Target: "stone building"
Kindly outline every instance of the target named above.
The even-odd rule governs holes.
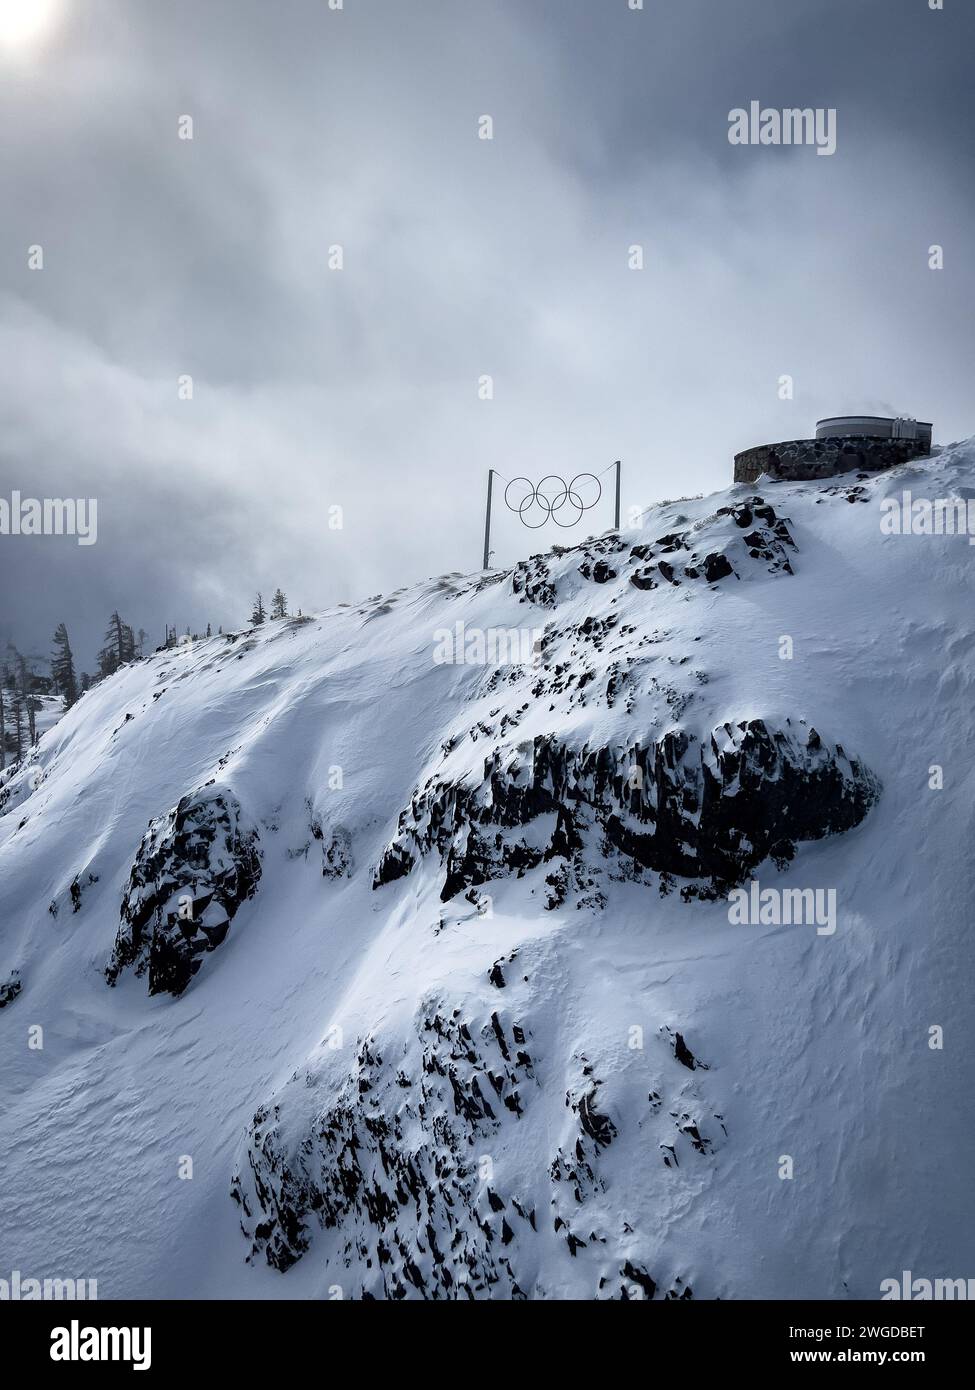
[[[817,422],[815,438],[789,441],[753,447],[737,454],[734,463],[734,482],[753,482],[762,474],[785,480],[807,480],[827,477],[855,470],[875,472],[930,454],[933,425],[905,417],[844,416],[826,418]]]

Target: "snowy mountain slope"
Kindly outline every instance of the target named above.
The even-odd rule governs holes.
[[[0,1271],[98,1278],[100,1296],[295,1297],[876,1297],[885,1276],[966,1274],[973,1248],[966,1155],[975,1120],[965,1066],[972,1028],[967,949],[972,788],[973,552],[964,537],[882,535],[882,496],[975,496],[975,443],[883,475],[816,485],[761,484],[648,510],[641,528],[483,577],[450,576],[353,607],[203,642],[129,667],[85,695],[0,789],[0,983],[18,984],[0,1013]],[[762,888],[836,890],[836,927],[731,924],[727,894],[754,874]],[[500,641],[527,661],[479,664]],[[944,1050],[928,1048],[931,1026],[944,1027]],[[931,765],[944,768],[944,789],[929,789]],[[439,661],[450,644],[475,660]]]

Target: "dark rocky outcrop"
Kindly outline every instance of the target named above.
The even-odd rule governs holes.
[[[541,606],[554,607],[557,601],[557,592],[544,556],[536,555],[525,561],[518,562],[512,573],[512,591],[523,599]]]
[[[609,1147],[617,1136],[617,1129],[610,1118],[598,1110],[598,1092],[602,1084],[585,1054],[572,1059],[578,1077],[566,1095],[565,1104],[574,1121],[566,1139],[559,1147],[551,1163],[549,1172],[552,1194],[553,1229],[565,1240],[569,1255],[575,1257],[578,1251],[598,1237],[593,1230],[587,1204],[590,1198],[604,1191],[605,1187],[600,1171],[600,1151]]]
[[[514,749],[496,750],[485,759],[481,779],[450,781],[436,776],[414,795],[375,871],[374,888],[408,874],[419,857],[435,853],[445,866],[442,900],[496,877],[521,874],[553,859],[576,861],[593,831],[601,832],[603,857],[614,854],[662,875],[706,881],[718,892],[741,883],[766,857],[784,865],[794,856],[797,843],[852,829],[862,820],[881,791],[877,778],[839,746],[829,747],[803,722],[776,727],[757,719],[719,726],[703,743],[685,731],[670,731],[654,741],[631,746],[572,749],[551,734]],[[518,832],[536,821],[530,837]]]
[[[19,971],[14,970],[6,981],[0,981],[0,1010],[10,1004],[20,994],[22,987]]]
[[[709,549],[717,538],[706,530],[698,536],[692,531],[683,535],[663,538],[676,550],[675,541],[691,550],[690,563],[685,563],[681,575],[675,575],[671,565],[667,577],[671,583],[679,582],[679,578],[689,579],[702,578],[709,584],[730,576],[742,577],[734,562],[745,563],[743,549],[750,560],[764,562],[770,573],[793,573],[789,552],[798,549],[786,518],[778,516],[774,508],[757,495],[716,510],[715,520],[727,519],[735,529],[719,548]],[[746,532],[745,536],[735,536],[740,531]],[[663,561],[658,566],[663,572]]]
[[[751,567],[750,561],[763,561],[770,573],[793,573],[789,552],[797,549],[787,518],[776,515],[775,509],[758,495],[721,507],[702,522],[629,547],[615,534],[588,541],[573,549],[581,556],[577,572],[595,585],[607,585],[621,576],[636,588],[647,592],[662,586],[677,588],[687,581],[701,581],[711,585],[728,578],[742,578]],[[553,562],[567,552],[558,546],[547,555],[536,555],[517,564],[512,572],[512,589],[521,599],[549,609],[557,607],[560,598],[559,587],[567,582],[564,570]],[[607,555],[621,558],[608,560]]]
[[[121,911],[121,922],[111,960],[105,972],[108,983],[114,985],[122,971],[131,966],[139,978],[148,972],[148,993],[182,994],[201,966],[203,957],[222,943],[241,904],[255,893],[261,874],[257,829],[245,824],[240,804],[227,787],[211,785],[182,798],[174,809],[150,823],[132,868]]]
[[[62,902],[70,901],[72,911],[77,914],[82,908],[83,895],[88,889],[99,881],[99,876],[90,871],[83,875],[76,875],[69,885],[66,893],[55,897],[48,906],[48,910],[52,917],[57,918]]]
[[[477,1157],[501,1127],[522,1115],[524,1088],[537,1086],[524,1029],[495,1013],[475,1026],[440,1001],[429,1001],[416,1020],[416,1064],[408,1072],[386,1060],[376,1044],[359,1042],[352,1071],[309,1129],[287,1138],[289,1111],[310,1082],[256,1113],[248,1137],[246,1166],[234,1176],[230,1193],[241,1209],[241,1226],[251,1242],[250,1259],[260,1258],[284,1272],[307,1251],[315,1229],[336,1233],[328,1248],[345,1251],[343,1264],[356,1255],[364,1272],[352,1297],[389,1299],[524,1298],[512,1265],[519,1235],[535,1230],[533,1206],[487,1181]]]
[[[473,1014],[433,994],[422,1003],[406,1036],[358,1040],[348,1072],[320,1051],[254,1116],[231,1186],[252,1262],[260,1260],[283,1273],[305,1256],[315,1260],[346,1299],[515,1299],[543,1297],[556,1271],[548,1264],[540,1279],[540,1260],[554,1233],[558,1254],[577,1285],[597,1298],[690,1298],[682,1278],[632,1260],[630,1254],[652,1231],[621,1218],[628,1206],[625,1190],[611,1189],[603,1165],[620,1141],[625,1114],[600,1100],[604,1085],[589,1054],[575,1053],[566,1065],[564,1123],[555,1122],[536,1070],[532,1032],[509,1013],[488,1008]],[[657,1080],[648,1117],[629,1114],[630,1141],[639,1133],[642,1153],[656,1136],[674,1181],[709,1164],[727,1131],[671,1053],[672,1031],[661,1026],[657,1048],[647,1058]],[[534,1174],[513,1158],[534,1146],[551,1157]],[[558,1083],[551,1056],[546,1065],[547,1088]]]
[[[322,876],[328,878],[352,877],[354,863],[351,833],[344,826],[337,826],[330,830],[326,829],[318,818],[313,818],[311,826],[313,838],[322,844]]]

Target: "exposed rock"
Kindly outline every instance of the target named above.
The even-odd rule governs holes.
[[[311,827],[313,838],[322,843],[322,876],[328,878],[351,877],[354,865],[351,833],[344,826],[337,826],[327,833],[318,817],[312,819]]]
[[[82,875],[76,875],[69,885],[66,895],[71,904],[73,912],[78,913],[82,906],[83,893],[91,886],[99,881],[98,876],[92,872]],[[57,918],[61,903],[58,897],[54,897],[47,908],[53,918]]]
[[[549,1174],[552,1187],[551,1207],[554,1214],[553,1227],[565,1240],[568,1253],[572,1256],[592,1242],[605,1243],[606,1237],[592,1226],[593,1219],[588,1209],[590,1199],[606,1190],[600,1170],[600,1151],[610,1145],[617,1134],[617,1129],[610,1119],[596,1109],[596,1097],[602,1082],[594,1077],[592,1067],[584,1055],[573,1059],[579,1077],[566,1095],[565,1104],[574,1122],[553,1158]]]
[[[684,580],[703,580],[711,585],[727,577],[742,577],[734,561],[744,568],[748,559],[765,561],[770,572],[793,573],[787,551],[796,549],[787,521],[760,497],[752,497],[719,509],[708,521],[684,532],[674,532],[659,538],[653,545],[641,544],[631,548],[629,560],[641,562],[629,575],[629,583],[640,590],[653,590],[662,581],[676,588]],[[737,533],[748,528],[751,533],[742,539]],[[709,548],[700,556],[705,543]]]
[[[151,822],[134,861],[121,910],[121,922],[106,978],[114,986],[122,970],[133,966],[138,977],[148,972],[148,993],[182,994],[201,966],[203,957],[222,943],[241,904],[255,893],[261,874],[257,829],[245,823],[240,804],[227,787],[210,785],[181,799],[177,807]]]
[[[476,1025],[431,999],[416,1018],[415,1065],[407,1074],[390,1066],[376,1046],[365,1040],[357,1046],[354,1066],[327,1107],[309,1122],[293,1124],[295,1108],[316,1079],[314,1070],[255,1115],[247,1141],[246,1166],[238,1168],[230,1191],[242,1210],[242,1227],[252,1243],[250,1258],[262,1257],[274,1268],[285,1271],[308,1250],[316,1228],[327,1233],[323,1253],[335,1270],[355,1264],[355,1286],[347,1295],[366,1299],[524,1297],[511,1262],[521,1234],[534,1235],[532,1203],[484,1181],[476,1158],[486,1141],[522,1114],[524,1088],[537,1085],[523,1030],[496,1014]]]
[[[542,606],[554,606],[557,600],[557,595],[549,567],[542,555],[536,555],[525,561],[519,561],[512,572],[512,591],[523,599]]]
[[[0,982],[0,1010],[10,1004],[20,994],[22,987],[19,971],[14,970],[8,980]]]
[[[593,561],[587,559],[579,566],[579,572],[586,578],[598,584],[604,584],[617,577],[617,571],[604,559]]]
[[[662,582],[678,588],[685,579],[702,579],[711,585],[727,577],[743,577],[736,565],[746,567],[749,559],[765,561],[770,572],[793,573],[788,551],[797,549],[788,524],[763,498],[755,496],[718,509],[712,516],[684,530],[671,532],[650,543],[639,543],[630,547],[624,562],[624,574],[632,586],[649,592]],[[551,557],[566,553],[558,546],[549,555],[537,555],[518,563],[512,571],[512,589],[524,600],[552,609],[559,604],[559,584],[565,582],[563,576],[557,580]],[[582,557],[577,572],[596,584],[605,585],[619,578],[619,569],[604,556],[626,551],[626,543],[612,535],[575,547]],[[740,532],[745,528],[751,533],[742,539]]]
[[[530,1030],[506,1012],[471,1015],[434,994],[423,1001],[406,1038],[382,1042],[373,1035],[356,1043],[350,1069],[344,1073],[340,1055],[324,1046],[254,1117],[230,1189],[249,1248],[248,1256],[284,1273],[303,1257],[314,1261],[330,1287],[338,1285],[346,1299],[544,1299],[548,1281],[558,1275],[545,1256],[546,1275],[538,1275],[550,1231],[558,1237],[558,1259],[571,1263],[576,1286],[599,1298],[689,1298],[682,1279],[631,1261],[629,1250],[654,1233],[619,1216],[629,1214],[626,1190],[610,1190],[601,1168],[619,1133],[599,1098],[604,1085],[587,1053],[573,1055],[568,1064],[564,1119],[548,1169],[528,1176],[528,1192],[518,1189],[526,1174],[518,1156],[553,1143],[549,1097],[539,1088]],[[704,1126],[707,1104],[666,1047],[666,1028],[659,1029],[659,1049],[649,1062],[661,1070],[656,1118],[630,1117],[645,1143],[667,1134],[676,1183],[680,1183],[678,1149],[694,1166],[709,1163],[717,1144]],[[547,1188],[549,1216],[539,1222],[533,1200]],[[615,1265],[621,1284],[604,1273]],[[547,1082],[556,1079],[548,1058]],[[669,1116],[661,1110],[666,1093]]]
[[[713,553],[705,556],[702,565],[702,571],[707,582],[712,583],[726,576],[735,573],[732,566],[726,555],[719,553]]]
[[[672,1036],[675,1059],[690,1070],[704,1066],[704,1064],[698,1061],[687,1046],[681,1033],[676,1031]]]
[[[398,831],[384,853],[373,877],[375,889],[409,873],[418,858],[435,853],[444,864],[443,902],[470,886],[512,874],[519,875],[557,857],[582,866],[581,850],[596,829],[603,834],[603,857],[613,853],[637,867],[708,883],[716,893],[741,883],[767,856],[787,864],[798,843],[851,829],[861,821],[880,794],[879,780],[839,746],[829,747],[803,723],[775,728],[758,719],[719,726],[703,743],[684,731],[672,731],[645,745],[571,749],[551,734],[514,749],[497,749],[485,759],[480,780],[430,779],[400,815]]]
[[[652,1300],[656,1291],[656,1284],[646,1270],[627,1261],[620,1273],[624,1279],[637,1286],[644,1298]],[[627,1293],[625,1286],[620,1296],[624,1301],[633,1297],[632,1293]]]

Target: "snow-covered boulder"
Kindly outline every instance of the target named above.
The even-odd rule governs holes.
[[[137,977],[148,976],[148,993],[181,994],[201,967],[204,956],[223,943],[239,906],[255,892],[262,874],[257,829],[246,822],[239,803],[228,787],[209,786],[183,797],[175,808],[151,822],[136,855],[121,909],[121,923],[105,978],[114,986],[123,970],[133,968]]]

